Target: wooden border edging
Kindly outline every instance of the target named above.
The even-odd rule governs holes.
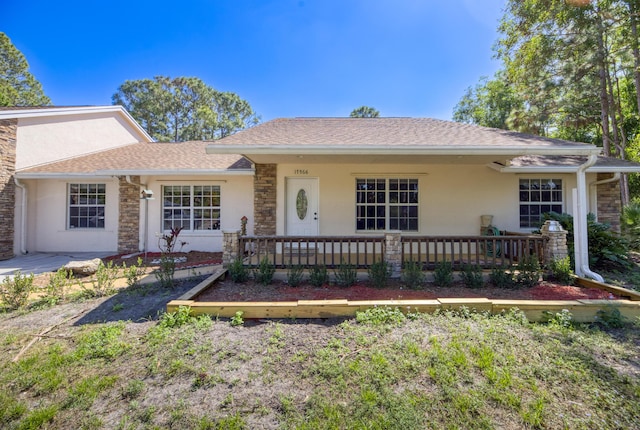
[[[239,311],[243,313],[243,318],[257,319],[353,317],[358,312],[374,307],[382,307],[397,308],[406,313],[413,312],[433,312],[439,309],[459,309],[463,307],[473,310],[498,314],[516,307],[525,314],[529,321],[535,322],[544,321],[545,311],[556,313],[565,309],[572,313],[574,322],[594,322],[599,311],[615,306],[626,319],[630,320],[640,317],[640,294],[626,289],[577,278],[579,285],[603,289],[625,297],[630,297],[630,300],[588,300],[584,299],[574,300],[510,300],[479,298],[446,298],[415,300],[368,300],[350,301],[345,299],[329,300],[304,300],[280,302],[200,302],[193,299],[225,274],[227,270],[219,270],[178,299],[170,301],[167,305],[167,312],[175,312],[181,306],[189,306],[194,315],[206,314],[219,317],[231,318]]]

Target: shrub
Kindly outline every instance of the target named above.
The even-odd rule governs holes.
[[[242,258],[237,258],[230,264],[228,268],[228,272],[231,278],[234,283],[239,283],[246,282],[249,278],[249,272],[248,268],[244,264]]]
[[[453,268],[451,263],[447,261],[443,261],[438,263],[437,262],[434,272],[434,283],[438,286],[443,287],[447,287],[451,285],[454,281],[453,272]]]
[[[23,275],[19,270],[10,278],[6,278],[0,285],[0,296],[5,306],[10,309],[17,309],[23,307],[27,303],[29,296],[34,289],[33,283],[34,279],[33,274]]]
[[[481,288],[484,284],[483,276],[481,267],[479,265],[465,264],[462,266],[461,275],[462,279],[466,286],[470,288]]]
[[[323,265],[315,265],[310,268],[309,279],[310,284],[317,288],[321,287],[328,282],[328,273],[326,267]]]
[[[166,288],[172,288],[174,285],[174,277],[176,265],[174,258],[168,254],[162,254],[160,258],[160,263],[158,268],[154,272],[155,277],[160,283],[160,285]]]
[[[230,324],[232,326],[239,326],[244,324],[244,320],[243,318],[244,312],[242,311],[238,311],[233,315],[235,316],[231,317]]]
[[[507,267],[496,267],[492,269],[490,276],[490,282],[497,288],[512,288],[515,286],[515,282],[513,278],[513,272],[511,268]]]
[[[254,277],[255,281],[265,286],[271,284],[275,271],[275,267],[271,263],[269,259],[265,256],[260,262],[257,268],[253,272]]]
[[[349,264],[343,260],[334,273],[336,282],[337,285],[343,287],[349,287],[353,285],[357,282],[357,271],[354,265]]]
[[[132,265],[129,267],[126,266],[126,263],[123,264],[123,271],[126,278],[128,287],[134,287],[139,285],[140,278],[145,272],[143,267],[143,262],[142,258],[138,257],[137,264]]]
[[[621,216],[621,223],[622,231],[628,241],[631,248],[635,250],[640,250],[640,199],[634,198],[628,205],[624,207]]]
[[[549,266],[550,274],[550,278],[555,281],[562,284],[571,284],[573,279],[572,276],[571,264],[570,257],[568,256],[562,259],[552,260]]]
[[[606,328],[620,328],[624,326],[626,318],[622,314],[617,306],[609,304],[603,309],[598,310],[596,316],[595,321],[601,325]]]
[[[386,287],[389,280],[391,276],[391,266],[385,261],[381,260],[373,263],[369,266],[368,271],[369,282],[376,288],[382,288]]]
[[[114,285],[115,281],[118,276],[118,267],[113,265],[113,261],[109,261],[106,265],[101,261],[92,281],[92,292],[94,296],[101,297],[110,294],[114,291]]]
[[[418,289],[422,288],[425,281],[425,276],[422,270],[421,264],[416,261],[405,261],[403,267],[401,278],[402,283],[406,286],[411,289]]]
[[[302,282],[304,277],[304,266],[300,265],[293,265],[289,267],[287,273],[287,282],[291,287],[295,287],[299,286]]]
[[[537,255],[523,256],[518,263],[516,271],[515,282],[518,286],[529,288],[534,286],[540,282],[541,269]]]
[[[45,301],[51,304],[55,304],[64,300],[67,293],[67,290],[71,284],[72,272],[61,267],[59,270],[49,276],[47,284],[45,288],[45,294],[43,298]]]

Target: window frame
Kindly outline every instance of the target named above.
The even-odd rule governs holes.
[[[359,176],[355,178],[355,232],[360,233],[373,233],[383,231],[396,230],[409,233],[420,232],[420,179],[416,177],[408,177],[393,175],[377,176]],[[407,228],[400,228],[403,223],[408,224]],[[396,201],[391,200],[394,193],[397,197]],[[408,213],[400,214],[404,207]],[[374,187],[368,190],[367,186]],[[373,197],[373,201],[368,200]]]
[[[67,213],[66,218],[67,230],[87,229],[92,230],[104,230],[106,226],[107,183],[68,182],[66,187],[67,195],[66,205]],[[95,218],[95,225],[90,225],[92,218]],[[86,221],[86,225],[80,225],[83,220]],[[77,191],[73,191],[73,187],[77,187]]]
[[[222,203],[221,199],[222,193],[222,187],[217,184],[204,184],[200,183],[184,184],[167,183],[161,186],[162,201],[161,206],[161,217],[160,221],[163,231],[168,231],[175,227],[183,227],[182,231],[186,233],[197,234],[221,232]],[[167,211],[174,211],[174,214],[180,214],[179,218],[167,218]],[[180,192],[168,196],[165,192],[170,189]],[[177,205],[166,205],[169,199],[176,201]],[[208,224],[212,226],[209,228],[197,228]],[[207,210],[211,216],[204,216]],[[200,194],[196,194],[198,188],[200,188]],[[199,199],[202,203],[198,204]]]
[[[555,176],[547,176],[543,177],[518,177],[518,216],[520,229],[532,230],[538,228],[541,221],[543,213],[554,212],[563,213],[565,209],[565,192],[566,182],[563,178]],[[523,182],[528,182],[528,187],[523,188]],[[537,221],[533,217],[538,217]]]

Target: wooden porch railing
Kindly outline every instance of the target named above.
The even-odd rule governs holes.
[[[306,266],[323,265],[329,268],[336,268],[343,262],[351,264],[359,268],[366,268],[376,261],[384,259],[384,236],[362,236],[354,237],[342,236],[302,237],[288,236],[260,236],[256,237],[242,236],[239,240],[239,251],[244,253],[246,266],[256,267],[263,258],[267,257],[276,268],[286,268],[293,265],[301,265]]]
[[[458,269],[467,264],[477,265],[487,269],[512,265],[516,263],[524,256],[536,255],[543,265],[545,243],[548,239],[540,235],[518,235],[504,236],[453,236],[449,237],[435,236],[402,236],[402,261],[416,261],[421,263],[424,269],[433,269],[439,262],[448,261],[452,263],[454,269]]]

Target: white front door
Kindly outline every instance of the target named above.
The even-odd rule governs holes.
[[[286,183],[286,234],[289,236],[317,236],[319,232],[318,221],[318,182],[317,178],[287,178]]]

